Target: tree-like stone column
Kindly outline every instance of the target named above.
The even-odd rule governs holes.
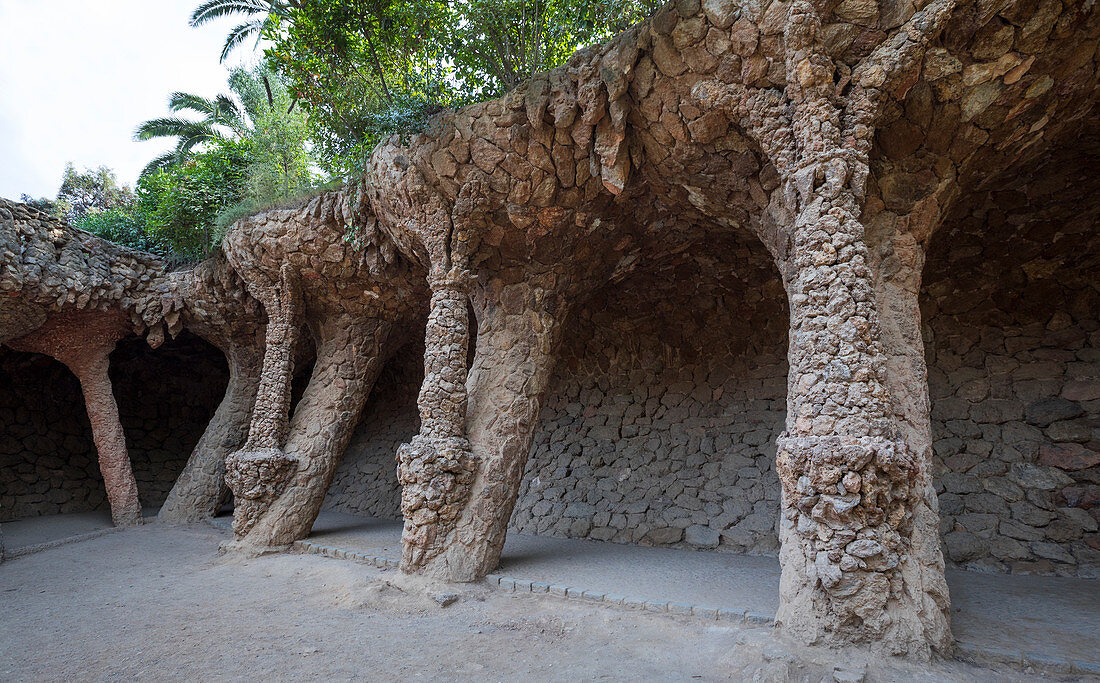
[[[259,389],[262,361],[262,354],[253,346],[230,345],[225,351],[229,369],[229,381],[223,398],[158,514],[158,518],[161,522],[182,524],[208,519],[214,516],[225,486],[225,463],[228,455],[242,446],[248,433],[253,405]]]
[[[740,83],[702,83],[694,90],[705,104],[726,108],[765,150],[782,180],[760,230],[782,270],[790,307],[790,327],[787,429],[778,439],[777,469],[782,487],[780,530],[782,575],[777,623],[806,642],[867,643],[887,652],[928,657],[933,650],[947,655],[952,648],[942,559],[925,537],[930,519],[923,505],[930,472],[930,451],[910,442],[899,428],[900,407],[894,396],[880,320],[881,311],[862,218],[874,124],[884,101],[901,86],[905,74],[939,33],[954,7],[954,0],[933,0],[852,68],[838,62],[826,51],[821,34],[827,5],[809,0],[792,0],[787,13],[784,37],[785,89],[753,89]],[[913,560],[916,545],[925,561]]]
[[[243,538],[281,492],[297,465],[296,460],[283,450],[290,410],[293,350],[297,338],[301,301],[294,274],[289,264],[284,264],[280,272],[281,280],[277,285],[268,287],[253,284],[250,289],[263,304],[268,316],[264,362],[245,446],[226,458],[226,480],[235,495],[234,532],[238,538]]]
[[[351,315],[332,317],[318,323],[317,356],[309,383],[295,410],[289,425],[285,453],[295,465],[265,507],[263,515],[254,520],[246,533],[239,536],[239,547],[251,552],[268,548],[284,547],[308,534],[320,510],[339,461],[353,434],[363,408],[385,359],[393,323]]]
[[[778,441],[777,467],[783,490],[780,536],[783,572],[778,623],[809,640],[869,641],[894,652],[928,653],[929,647],[950,648],[946,611],[926,612],[919,567],[908,578],[904,570],[912,552],[915,511],[922,493],[917,484],[928,475],[929,461],[918,461],[906,440],[898,434],[886,378],[887,368],[861,224],[841,210],[818,216],[806,210],[796,231],[793,253],[795,273],[788,283],[791,317],[787,430]]]
[[[401,510],[405,521],[403,534],[402,571],[419,572],[442,552],[466,501],[476,470],[476,463],[466,433],[467,393],[466,387],[469,338],[469,322],[466,277],[457,272],[448,272],[431,277],[431,305],[425,333],[425,375],[417,401],[421,422],[420,432],[410,442],[398,448],[398,479],[402,486]]]
[[[118,341],[128,333],[130,326],[120,311],[113,309],[106,311],[84,311],[59,313],[52,316],[37,330],[19,339],[6,342],[13,349],[46,354],[65,364],[78,378],[82,390],[114,523],[118,526],[133,526],[142,524],[142,513],[136,484],[126,447],[125,437],[109,377],[109,356]]]
[[[555,364],[563,308],[555,295],[524,281],[516,284],[476,290],[473,297],[479,325],[475,355],[468,377],[469,397],[465,420],[466,434],[479,469],[444,550],[423,566],[423,572],[455,581],[476,581],[496,568],[506,537],[507,527],[516,501],[545,393]]]

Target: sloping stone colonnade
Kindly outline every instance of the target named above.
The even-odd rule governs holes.
[[[60,236],[141,260],[146,271],[95,302],[105,330],[145,332],[152,343],[186,326],[224,351],[232,372],[226,396],[160,514],[165,521],[189,521],[212,514],[227,481],[236,499],[233,549],[257,553],[307,536],[381,367],[397,350],[423,334],[425,373],[418,401],[420,432],[396,452],[404,528],[401,570],[456,581],[474,581],[496,568],[567,320],[593,293],[644,266],[700,245],[702,236],[720,231],[764,244],[782,279],[790,314],[786,429],[778,439],[782,581],[778,625],[808,643],[867,643],[891,654],[948,655],[953,648],[932,470],[932,435],[918,296],[927,245],[959,197],[1066,144],[1095,121],[1099,20],[1085,3],[1054,0],[871,2],[677,0],[608,43],[578,51],[565,66],[534,77],[500,99],[437,115],[407,143],[391,138],[374,150],[364,183],[240,221],[228,232],[222,256],[171,274],[154,258],[120,250],[10,204],[1,206],[4,230],[0,341],[39,350],[75,299],[79,309],[85,279],[57,280],[40,302],[24,245]],[[313,373],[297,408],[290,409],[290,374],[312,354]],[[116,276],[89,259],[72,266],[62,255],[58,263],[110,286]],[[89,384],[88,396],[104,395],[93,368],[63,358]],[[109,464],[125,460],[105,437],[100,456]]]

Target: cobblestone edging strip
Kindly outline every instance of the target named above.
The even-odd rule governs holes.
[[[344,550],[330,546],[326,546],[306,541],[296,541],[292,546],[293,550],[302,553],[316,554],[331,558],[351,560],[368,564],[381,569],[393,569],[399,566],[399,560]]]
[[[111,527],[94,531],[67,537],[43,543],[26,546],[6,551],[3,556],[3,560],[10,560],[68,544],[91,540],[109,534],[122,531],[125,527]]]
[[[956,659],[978,665],[988,665],[992,664],[1005,665],[1024,670],[1029,669],[1039,673],[1063,675],[1079,675],[1100,679],[1100,663],[1066,659],[1035,652],[1027,652],[987,645],[980,645],[963,641],[956,641]]]
[[[752,627],[770,627],[774,625],[774,615],[744,610],[669,601],[651,600],[563,585],[489,574],[484,581],[491,587],[508,592],[543,594],[574,600],[600,603],[640,611],[671,614]],[[1006,665],[1022,670],[1061,675],[1080,675],[1100,678],[1100,663],[1065,659],[1040,653],[1017,651],[1009,649],[958,641],[956,645],[956,660],[979,665]],[[294,551],[321,555],[327,557],[357,561],[383,569],[393,569],[399,567],[399,560],[354,552],[306,541],[296,541],[292,547]]]
[[[485,580],[489,585],[508,592],[547,594],[568,599],[596,602],[642,611],[689,616],[711,621],[721,621],[752,626],[773,626],[774,616],[750,611],[668,601],[651,600],[544,582],[536,582],[491,574],[486,576]]]

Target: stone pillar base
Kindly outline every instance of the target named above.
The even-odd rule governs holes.
[[[468,499],[469,491],[477,470],[476,461],[467,438],[462,437],[434,438],[418,435],[398,449],[398,479],[402,486],[401,510],[404,518],[403,545],[401,570],[410,573],[420,573],[444,549],[446,539],[452,530]]]
[[[235,496],[233,530],[238,539],[243,538],[282,491],[296,470],[298,463],[297,459],[277,448],[260,448],[237,451],[226,458],[226,481]]]
[[[946,614],[923,612],[923,572],[933,568],[919,567],[912,557],[914,514],[921,494],[918,465],[904,442],[875,437],[822,436],[779,437],[777,467],[783,489],[780,526],[782,578],[778,625],[807,642],[838,645],[864,643],[888,653],[928,657],[933,649],[941,651],[950,645],[937,642]]]

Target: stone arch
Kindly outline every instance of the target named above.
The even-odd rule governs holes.
[[[0,409],[5,477],[0,484],[0,519],[7,521],[23,517],[108,509],[103,480],[79,382],[62,363],[42,354],[0,349],[5,401]],[[217,404],[226,380],[225,362],[220,352],[208,343],[184,331],[155,350],[136,334],[123,338],[110,356],[110,376],[142,508],[158,508],[164,501]]]
[[[160,508],[177,479],[223,396],[229,378],[224,354],[210,343],[184,330],[174,338],[167,339],[156,349],[150,348],[146,340],[135,335],[120,340],[110,357],[110,374],[141,503],[144,508]]]
[[[957,565],[985,570],[1071,574],[1094,571],[1100,563],[1100,536],[1096,535],[1100,464],[1100,281],[1100,202],[1095,172],[1096,142],[1087,138],[1007,170],[962,199],[929,244],[921,301],[931,397],[935,470],[946,559]]]
[[[107,509],[106,493],[79,384],[76,378],[61,362],[42,354],[16,351],[0,346],[0,382],[6,389],[0,393],[0,522],[8,522],[23,518],[52,514]]]
[[[775,438],[784,426],[786,390],[787,303],[773,259],[756,237],[746,231],[692,227],[676,242],[686,250],[645,255],[573,308],[526,469],[512,528],[518,531],[619,542],[774,554],[779,546],[775,530],[779,506],[779,483],[775,473]]]

